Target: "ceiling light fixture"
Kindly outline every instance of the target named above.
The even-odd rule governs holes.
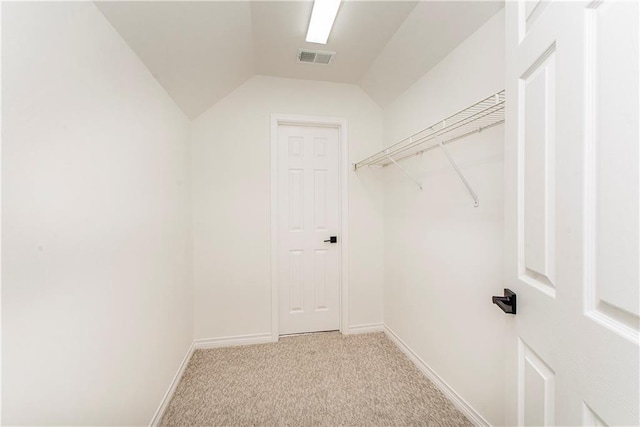
[[[313,43],[326,44],[339,8],[341,0],[315,0],[314,3],[311,17],[305,41]]]

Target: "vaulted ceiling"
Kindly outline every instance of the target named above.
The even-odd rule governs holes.
[[[359,84],[381,107],[388,104],[443,58],[501,8],[503,2],[459,1],[343,1],[327,45],[321,45],[304,42],[313,2],[305,1],[154,1],[96,2],[98,7],[188,117],[195,118],[255,74],[292,78]],[[297,48],[308,48],[337,52],[333,64],[325,65],[297,63]]]

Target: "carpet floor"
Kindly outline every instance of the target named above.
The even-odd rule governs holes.
[[[337,331],[282,338],[276,343],[202,350],[195,351],[162,420],[162,426],[290,425],[294,426],[331,425],[369,426],[376,425],[432,425],[467,426],[472,424],[415,366],[383,333],[344,336]]]

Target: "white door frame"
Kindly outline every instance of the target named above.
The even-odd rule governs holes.
[[[348,330],[348,175],[350,170],[348,160],[348,123],[346,119],[330,117],[283,114],[271,114],[271,121],[271,258],[272,319],[271,324],[272,341],[277,342],[279,338],[278,295],[279,287],[277,270],[278,262],[278,192],[278,126],[283,125],[325,127],[338,128],[340,137],[339,158],[339,208],[340,214],[338,235],[340,240],[339,250],[339,299],[340,331],[345,334]]]

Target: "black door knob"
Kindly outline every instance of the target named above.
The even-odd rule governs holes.
[[[337,243],[337,236],[330,236],[330,239],[328,240],[324,240],[324,242],[335,243]]]
[[[504,289],[504,297],[496,296],[492,296],[492,302],[502,309],[505,313],[510,314],[516,314],[516,294],[509,289]]]

